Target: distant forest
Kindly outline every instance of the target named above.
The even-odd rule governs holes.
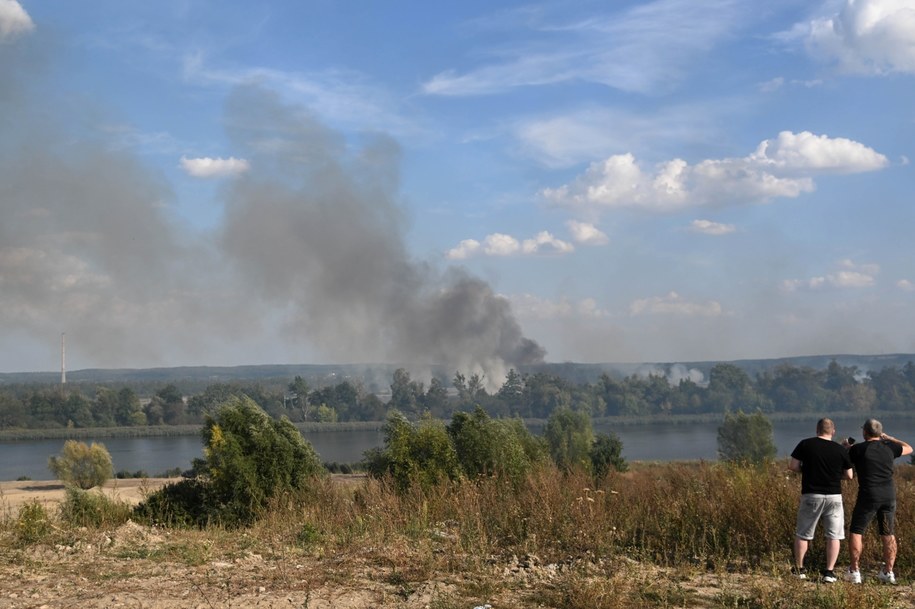
[[[414,419],[427,413],[436,418],[450,418],[454,412],[481,407],[492,416],[546,420],[555,409],[567,408],[596,417],[616,416],[637,417],[691,414],[712,414],[738,411],[771,413],[902,412],[915,410],[915,356],[901,364],[899,356],[883,356],[883,367],[864,370],[857,364],[841,364],[837,356],[820,368],[785,361],[766,366],[755,363],[714,363],[705,371],[677,364],[678,378],[671,375],[673,367],[653,366],[626,374],[593,365],[559,364],[547,369],[510,370],[499,388],[487,390],[486,378],[457,372],[450,379],[434,376],[428,385],[413,379],[405,367],[392,370],[386,386],[380,386],[377,368],[369,382],[355,375],[341,375],[327,367],[314,367],[308,377],[217,380],[207,383],[197,375],[177,380],[143,377],[94,382],[82,380],[64,385],[32,379],[10,381],[12,375],[0,375],[0,430],[185,425],[201,424],[207,412],[232,395],[247,395],[274,417],[286,416],[294,422],[382,421],[393,408]]]

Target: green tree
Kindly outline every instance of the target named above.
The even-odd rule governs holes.
[[[577,466],[581,466],[590,469],[591,462],[590,453],[593,437],[593,432],[590,418],[587,414],[566,408],[561,408],[554,411],[550,416],[546,425],[545,434],[550,454],[557,466],[567,470]]]
[[[626,461],[622,456],[623,443],[615,433],[608,433],[610,434],[599,433],[596,436],[589,453],[593,473],[597,478],[601,478],[611,471],[618,471],[622,472],[628,470],[628,465]]]
[[[465,475],[473,477],[498,474],[507,476],[517,482],[545,455],[545,451],[534,449],[535,440],[520,419],[492,419],[482,408],[477,407],[473,413],[459,412],[454,414],[447,430],[455,449],[458,460]]]
[[[718,429],[718,453],[720,458],[725,461],[732,462],[757,464],[774,459],[777,452],[773,439],[772,424],[766,416],[758,411],[750,415],[745,414],[742,410],[735,414],[726,413],[722,424]]]
[[[73,440],[66,440],[60,455],[49,457],[48,467],[55,476],[69,485],[73,485],[81,489],[89,489],[104,484],[113,474],[112,458],[103,444],[96,443],[88,444]]]
[[[391,399],[389,403],[389,407],[409,416],[415,416],[419,414],[421,404],[424,392],[422,383],[412,381],[409,372],[402,367],[394,371],[392,382],[390,386],[391,392]]]
[[[524,397],[525,383],[524,378],[512,367],[506,375],[506,379],[502,386],[497,392],[497,396],[507,407],[508,411],[513,415],[519,415],[522,410],[522,405]]]
[[[416,424],[412,423],[401,413],[395,410],[390,413],[384,428],[384,447],[367,451],[365,460],[369,474],[376,478],[391,477],[398,491],[405,491],[415,484],[427,488],[441,481],[459,478],[460,470],[457,455],[445,427],[440,421],[425,417]]]

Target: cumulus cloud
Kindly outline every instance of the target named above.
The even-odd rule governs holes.
[[[250,169],[250,165],[248,161],[244,159],[238,159],[234,157],[224,158],[213,158],[207,157],[189,158],[182,156],[180,160],[180,167],[188,174],[193,177],[200,178],[214,178],[239,175],[246,172]]]
[[[446,258],[454,260],[466,259],[474,255],[481,254],[488,256],[503,256],[549,254],[566,254],[574,251],[574,245],[557,238],[547,231],[541,231],[532,238],[520,240],[513,236],[501,233],[494,233],[487,236],[482,242],[472,239],[467,239],[460,242],[458,246],[446,252]]]
[[[692,220],[689,229],[693,232],[715,236],[719,236],[729,234],[735,232],[736,228],[735,225],[719,223],[703,219]]]
[[[573,220],[568,220],[566,225],[570,232],[574,241],[577,243],[585,245],[603,245],[609,242],[608,236],[592,224]]]
[[[825,275],[812,277],[804,279],[786,279],[781,283],[782,290],[791,292],[800,289],[816,290],[828,287],[843,289],[848,288],[864,288],[873,286],[876,282],[875,277],[880,271],[879,265],[873,264],[857,264],[848,258],[838,262],[839,269]]]
[[[909,0],[844,0],[839,11],[800,25],[797,29],[804,33],[804,41],[808,49],[813,55],[825,60],[835,62],[842,70],[854,73],[877,74],[894,72],[915,73],[915,5]]]
[[[674,290],[664,296],[635,300],[630,305],[630,315],[635,316],[648,314],[653,315],[669,315],[687,317],[717,317],[723,314],[721,304],[715,301],[708,301],[704,303],[697,303],[686,301]]]
[[[17,0],[0,0],[0,43],[10,41],[33,30],[35,26],[31,18]]]
[[[679,158],[658,164],[653,170],[645,171],[631,154],[614,155],[602,161],[592,163],[585,172],[568,184],[543,190],[542,195],[554,204],[584,210],[593,210],[627,208],[658,212],[666,212],[692,207],[767,201],[779,197],[795,197],[814,190],[813,175],[828,173],[846,174],[878,170],[889,163],[885,156],[862,144],[845,138],[832,138],[807,132],[795,133],[783,131],[774,139],[762,141],[754,152],[742,158],[708,159],[692,165]]]
[[[900,289],[906,292],[911,292],[915,291],[915,283],[907,279],[901,279],[896,282],[896,286]]]

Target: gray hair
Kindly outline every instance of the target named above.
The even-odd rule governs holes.
[[[883,428],[882,424],[879,420],[871,418],[867,420],[864,424],[862,428],[865,436],[874,438],[876,437],[880,437],[883,432]]]

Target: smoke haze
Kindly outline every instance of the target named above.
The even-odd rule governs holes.
[[[304,353],[339,363],[384,361],[485,372],[500,381],[507,366],[542,361],[544,349],[524,336],[506,300],[495,295],[488,284],[455,268],[442,270],[411,258],[403,242],[408,223],[398,200],[399,146],[385,135],[369,136],[360,151],[351,151],[342,136],[318,123],[304,108],[284,105],[272,92],[256,87],[240,87],[228,99],[225,122],[234,148],[250,162],[250,169],[224,186],[224,222],[201,236],[173,218],[174,197],[167,180],[107,141],[63,129],[64,122],[94,126],[105,121],[97,107],[74,118],[62,104],[18,85],[22,72],[44,69],[25,60],[20,46],[0,44],[0,64],[5,84],[0,99],[0,214],[0,340],[27,335],[37,342],[47,341],[50,368],[59,331],[67,331],[71,368],[226,363],[225,354],[211,361],[213,351],[232,354],[230,363],[265,363],[263,351],[240,352],[248,341],[279,345],[278,353]]]

